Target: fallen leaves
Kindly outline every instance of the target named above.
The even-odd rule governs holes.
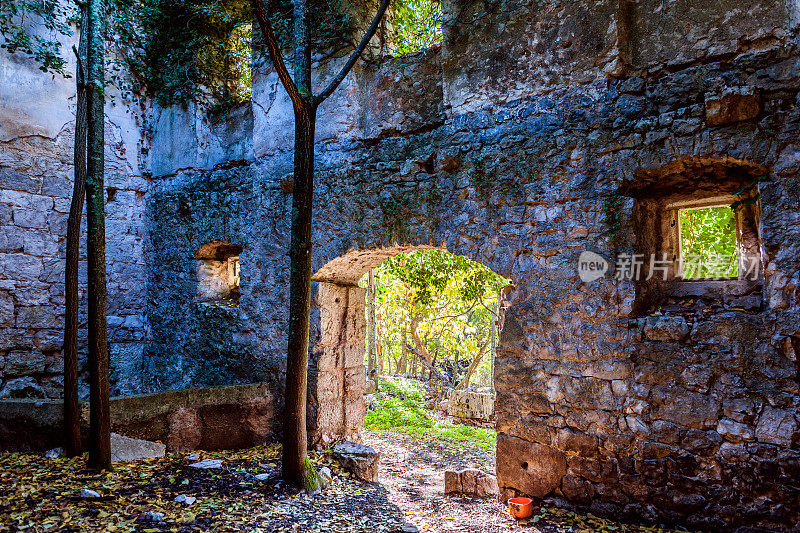
[[[197,457],[188,460],[184,454],[172,454],[160,459],[150,459],[132,463],[116,463],[113,472],[95,473],[84,470],[85,458],[63,458],[49,459],[37,454],[0,454],[0,531],[107,531],[151,533],[201,531],[351,531],[355,532],[396,531],[403,522],[399,511],[374,491],[344,477],[335,477],[330,487],[321,494],[312,496],[281,483],[277,474],[279,451],[278,445],[267,445],[245,450],[222,452],[203,452],[202,457],[214,468],[191,468]],[[340,467],[325,455],[311,454],[317,468],[328,465],[335,473]],[[374,518],[373,511],[382,507],[387,511],[378,519]],[[258,474],[271,474],[265,478],[257,479]]]

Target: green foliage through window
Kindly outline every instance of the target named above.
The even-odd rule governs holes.
[[[396,0],[393,5],[393,11],[394,15],[393,22],[394,38],[398,55],[402,55],[421,51],[441,42],[442,36],[441,24],[442,20],[441,2],[437,0]]]
[[[388,374],[400,374],[410,371],[426,372],[423,366],[414,362],[416,357],[406,348],[411,345],[455,385],[466,379],[471,362],[476,361],[469,380],[475,386],[491,386],[493,379],[491,374],[493,355],[498,333],[496,328],[492,336],[493,323],[498,317],[498,294],[500,289],[508,284],[508,280],[480,264],[461,256],[457,256],[442,250],[422,250],[409,253],[399,254],[383,263],[376,271],[376,325],[378,342],[382,356],[381,371]],[[366,278],[360,284],[366,285]]]
[[[733,210],[726,206],[704,208],[684,209],[679,211],[680,227],[680,244],[683,279],[735,278],[739,275],[736,222]]]

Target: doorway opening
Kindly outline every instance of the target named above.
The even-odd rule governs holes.
[[[390,250],[350,253],[329,263],[314,276],[321,283],[318,294],[321,336],[317,349],[317,439],[322,444],[336,440],[361,440],[377,449],[390,470],[405,472],[398,481],[401,493],[405,476],[412,475],[416,491],[428,487],[441,493],[446,473],[472,469],[494,479],[496,438],[494,423],[494,361],[504,317],[513,290],[510,280],[465,257],[453,255],[442,249],[397,248]],[[460,476],[456,492],[492,491],[492,482],[477,483],[480,474],[469,474],[470,488],[465,489]]]

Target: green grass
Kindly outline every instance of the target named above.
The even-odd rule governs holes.
[[[387,432],[395,432],[431,440],[438,440],[450,445],[467,446],[486,451],[494,451],[496,444],[496,432],[490,429],[473,427],[461,424],[449,424],[438,421],[432,411],[424,406],[424,385],[417,381],[398,378],[383,378],[381,382],[380,389],[373,402],[373,407],[365,413],[365,427],[374,433]]]

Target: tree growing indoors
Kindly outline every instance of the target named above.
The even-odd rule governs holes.
[[[314,139],[317,109],[337,88],[361,56],[379,27],[380,22],[389,6],[391,0],[382,0],[377,12],[364,36],[343,67],[321,92],[313,95],[311,59],[311,20],[308,2],[304,0],[294,0],[293,19],[294,77],[288,71],[270,19],[272,4],[271,0],[253,0],[253,8],[265,40],[272,63],[292,102],[295,120],[294,171],[294,188],[291,220],[290,271],[290,300],[284,422],[282,476],[297,485],[307,485],[309,473],[306,466],[307,447],[306,406],[309,334],[311,294],[312,220],[314,176]]]

